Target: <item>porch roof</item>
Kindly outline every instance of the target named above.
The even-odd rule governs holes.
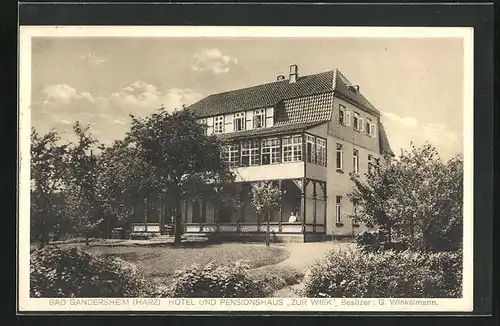
[[[263,136],[275,136],[277,135],[303,131],[311,127],[325,123],[325,121],[321,121],[319,122],[310,122],[306,123],[285,125],[281,125],[265,128],[261,128],[230,133],[217,135],[218,138],[222,140],[231,140],[236,139],[256,137]]]

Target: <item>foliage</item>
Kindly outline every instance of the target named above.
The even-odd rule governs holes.
[[[64,249],[57,247],[47,247],[31,252],[30,263],[30,296],[35,297],[133,297],[149,295],[148,286],[135,266],[120,259],[95,256],[75,247],[68,249]]]
[[[382,250],[391,250],[402,251],[406,250],[410,248],[408,244],[403,242],[395,241],[388,242],[386,233],[381,230],[373,230],[369,231],[367,230],[358,234],[355,239],[357,245],[360,250],[367,252],[374,252]]]
[[[356,214],[352,217],[366,224],[370,223],[379,227],[387,236],[386,242],[398,241],[406,243],[416,249],[429,250],[457,249],[461,246],[462,232],[463,174],[463,163],[461,157],[455,157],[446,162],[442,161],[435,148],[428,144],[418,148],[413,145],[411,151],[403,151],[398,159],[387,157],[367,171],[364,180],[356,176],[351,177],[355,186],[353,192],[349,194],[350,198],[357,206]]]
[[[169,113],[163,108],[145,118],[139,118],[132,116],[132,126],[125,139],[127,143],[133,145],[137,156],[148,166],[150,179],[150,191],[157,194],[163,190],[175,203],[190,196],[215,192],[217,188],[224,184],[232,181],[234,177],[228,166],[221,157],[221,145],[215,135],[207,136],[204,132],[204,127],[198,123],[192,113],[186,110],[176,111]],[[175,244],[179,244],[181,240],[181,213],[177,211],[176,224]]]
[[[69,158],[67,149],[68,145],[60,144],[60,137],[55,131],[51,131],[41,137],[34,128],[32,128],[31,135],[31,237],[40,240],[43,245],[49,241],[49,236],[55,229],[59,229],[69,223],[65,215],[65,200],[63,194],[65,188]]]
[[[269,219],[272,212],[280,207],[281,198],[281,194],[280,189],[274,186],[272,182],[258,182],[252,184],[252,195],[251,202],[255,209],[257,213],[262,215],[266,217],[267,223],[266,241],[266,245],[269,246],[270,237],[269,226]]]
[[[265,214],[279,208],[281,197],[280,190],[276,187],[270,182],[258,182],[252,184],[252,197],[251,201],[257,212]]]
[[[405,297],[418,298],[432,298],[461,297],[462,281],[462,257],[461,252],[441,252],[437,253],[406,251],[398,252],[390,250],[373,253],[365,253],[358,250],[331,250],[323,260],[316,263],[305,276],[302,296],[311,297],[366,297],[401,298]]]
[[[227,265],[220,265],[208,264],[201,267],[197,265],[176,272],[172,283],[167,292],[169,297],[220,298],[226,298],[237,297],[241,298],[250,297],[265,297],[269,295],[269,289],[264,282],[253,281],[248,275],[249,266],[239,260],[235,262]]]

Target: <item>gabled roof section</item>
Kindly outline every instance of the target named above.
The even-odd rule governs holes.
[[[362,94],[357,88],[356,90],[356,85],[352,84],[338,69],[336,69],[334,75],[335,82],[334,87],[335,93],[340,95],[348,100],[357,104],[363,108],[376,114],[379,115],[380,113]]]
[[[299,77],[295,83],[290,83],[287,79],[231,91],[211,95],[187,107],[187,110],[194,112],[194,115],[199,118],[232,113],[248,110],[275,106],[279,103],[285,103],[285,107],[289,100],[293,100],[298,98],[327,93],[335,92],[335,94],[346,99],[375,114],[380,114],[378,110],[374,107],[338,69],[320,73]]]
[[[390,146],[383,124],[380,121],[378,125],[379,135],[380,153],[383,154],[387,154],[391,156],[395,156],[395,155]]]
[[[333,90],[333,71],[328,71],[322,73],[299,77],[295,83],[290,83],[288,79],[241,89],[215,94],[209,96],[187,107],[188,110],[193,110],[196,117],[205,117],[223,114],[233,113],[246,110],[255,109],[274,106],[281,101],[288,99],[312,95],[327,92]]]

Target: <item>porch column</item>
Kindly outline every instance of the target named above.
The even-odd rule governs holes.
[[[199,226],[200,232],[204,231],[203,230],[202,214],[201,203],[200,199],[197,199],[193,201],[193,206],[197,205],[196,206],[196,211],[198,212]],[[194,210],[193,211],[194,213]]]
[[[148,214],[148,199],[147,195],[144,199],[144,222],[145,232],[147,232],[147,222],[148,218],[147,220]]]
[[[300,214],[302,221],[302,233],[305,233],[305,227],[306,211],[305,207],[306,203],[305,193],[307,184],[306,185],[307,179],[302,177],[301,201],[301,209]]]
[[[316,208],[317,202],[317,189],[316,191],[317,182],[315,181],[313,181],[313,219],[313,232],[316,232],[316,220],[317,206]]]
[[[283,215],[283,198],[282,185],[282,181],[281,178],[278,182],[280,195],[279,215],[279,232],[283,231],[282,230],[282,226],[281,226]]]
[[[323,194],[324,204],[324,224],[325,232],[326,234],[327,220],[327,186],[326,182],[323,182],[322,185]]]
[[[159,223],[159,231],[161,236],[163,232],[163,192],[161,192],[159,196],[159,203],[158,207],[159,211],[158,213]]]

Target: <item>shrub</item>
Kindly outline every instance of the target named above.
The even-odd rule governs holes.
[[[456,252],[450,253],[443,252],[437,253],[412,252],[410,251],[398,252],[390,250],[371,253],[366,253],[359,250],[335,250],[329,252],[322,261],[317,262],[310,270],[304,279],[304,287],[302,295],[308,297],[415,297],[419,298],[454,297],[461,297],[462,277],[462,264],[461,253]]]
[[[51,246],[33,251],[30,258],[30,296],[35,297],[126,297],[149,296],[156,291],[152,285],[147,285],[135,266],[123,260],[116,258],[95,256],[75,247],[65,249]]]
[[[355,240],[358,248],[365,252],[375,252],[383,250],[404,251],[410,248],[407,243],[394,241],[388,243],[386,234],[382,230],[378,230],[368,231],[368,230],[360,233],[356,236]]]
[[[222,298],[237,297],[267,297],[270,293],[270,288],[266,283],[267,280],[255,281],[248,274],[249,266],[239,261],[228,265],[216,266],[212,264],[208,264],[202,267],[195,265],[189,268],[176,272],[172,283],[169,287],[167,297],[198,297],[213,298],[218,297]]]

